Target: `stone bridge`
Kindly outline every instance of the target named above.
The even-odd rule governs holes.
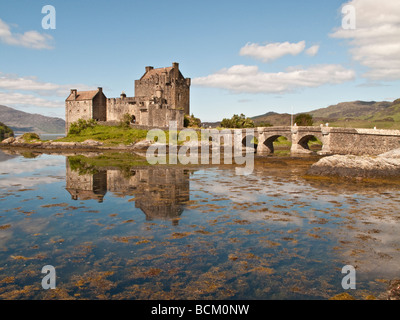
[[[302,153],[311,153],[307,143],[314,137],[318,138],[322,143],[322,150],[317,153],[324,155],[336,154],[371,155],[377,155],[400,147],[400,130],[363,129],[345,128],[339,128],[323,126],[318,127],[300,126],[285,126],[277,127],[253,128],[253,134],[246,133],[246,129],[234,129],[235,134],[242,133],[243,139],[242,141],[245,146],[247,141],[251,141],[247,135],[253,136],[258,139],[257,150],[257,154],[269,154],[274,152],[273,142],[277,139],[282,136],[291,141],[291,153],[297,154]]]

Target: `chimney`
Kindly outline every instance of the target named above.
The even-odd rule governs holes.
[[[71,93],[73,98],[76,99],[77,95],[77,89],[71,89]]]
[[[173,68],[179,70],[179,63],[175,62],[172,63]]]
[[[151,66],[147,66],[145,67],[146,73],[154,69],[155,68]]]
[[[102,92],[102,87],[98,87],[98,90],[101,94]]]

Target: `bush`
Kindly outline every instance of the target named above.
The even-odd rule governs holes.
[[[297,115],[294,121],[298,126],[313,126],[313,117],[309,114],[303,114],[305,113]]]
[[[122,117],[122,119],[120,121],[120,126],[124,128],[129,128],[131,123],[132,123],[133,119],[133,116],[128,113],[125,113]]]
[[[245,118],[247,117],[243,114],[239,115],[241,116],[235,114],[231,119],[224,118],[221,122],[221,127],[226,128],[253,128],[255,127],[254,122],[249,118]]]
[[[23,133],[22,139],[26,141],[36,140],[40,140],[40,138],[38,134],[34,133],[25,133],[24,135]]]
[[[78,121],[71,124],[68,134],[78,134],[83,130],[90,127],[92,128],[96,126],[97,124],[97,122],[93,119],[87,120],[79,119]]]
[[[184,116],[184,127],[186,127],[199,128],[201,125],[201,121],[198,117],[197,119],[193,114],[191,116],[187,115]]]
[[[4,124],[0,122],[0,141],[1,141],[10,137],[13,137],[14,135],[14,134],[13,130]]]

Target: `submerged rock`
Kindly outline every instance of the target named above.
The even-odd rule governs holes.
[[[400,280],[396,279],[391,281],[390,280],[388,291],[388,300],[400,300]]]
[[[371,178],[376,177],[393,177],[397,176],[400,177],[400,149],[396,149],[375,157],[369,156],[337,155],[329,156],[321,159],[316,163],[311,166],[306,175],[317,176],[328,176],[351,177]]]

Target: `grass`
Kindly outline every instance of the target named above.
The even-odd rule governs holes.
[[[68,134],[67,137],[55,140],[61,142],[82,142],[89,139],[98,141],[102,142],[106,145],[118,145],[122,144],[127,145],[146,139],[147,134],[147,130],[127,128],[120,126],[111,126],[96,125],[96,126],[87,128],[83,130],[78,134]]]

